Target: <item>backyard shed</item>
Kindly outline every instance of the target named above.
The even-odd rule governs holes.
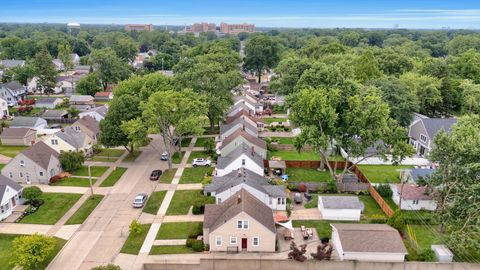
[[[453,261],[453,253],[444,245],[432,245],[431,248],[434,252],[436,256],[438,262],[449,263]]]
[[[322,215],[323,219],[330,220],[347,220],[358,221],[364,208],[363,203],[355,196],[318,196],[318,208]]]

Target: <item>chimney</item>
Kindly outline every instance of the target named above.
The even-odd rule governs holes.
[[[237,176],[240,177],[242,176],[242,173],[240,167],[237,172]]]
[[[245,124],[242,125],[242,130],[245,131]]]
[[[251,155],[254,156],[255,154],[255,150],[253,145],[251,148]]]
[[[240,193],[237,198],[237,204],[240,204],[242,201]]]

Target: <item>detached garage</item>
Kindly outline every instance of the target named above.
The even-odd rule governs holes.
[[[363,203],[355,196],[318,196],[318,208],[322,215],[323,219],[328,220],[342,220],[359,221],[364,208]]]

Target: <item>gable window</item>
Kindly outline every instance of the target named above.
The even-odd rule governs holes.
[[[243,221],[242,220],[238,220],[237,223],[237,228],[240,229],[243,227],[243,225],[242,227]]]
[[[52,139],[51,142],[52,145],[58,145],[58,140],[56,139]]]
[[[43,176],[44,173],[43,172],[39,172],[39,175],[42,176]]]
[[[230,236],[230,244],[232,245],[236,245],[237,243],[237,237],[233,236]]]
[[[420,140],[423,142],[426,142],[427,141],[427,137],[425,135],[421,134],[420,136]]]
[[[248,220],[244,220],[243,223],[243,229],[248,229],[249,228],[249,224]]]
[[[245,166],[246,162],[246,160],[244,159],[242,159],[242,166]]]
[[[215,240],[216,246],[222,246],[222,237],[220,236],[216,236]]]
[[[414,204],[418,205],[419,201],[420,200],[413,200],[413,204]]]
[[[74,126],[74,128],[76,131],[80,131],[80,126]]]
[[[248,229],[249,227],[249,221],[247,220],[237,220],[237,228],[240,229]]]
[[[23,167],[25,167],[25,163],[22,159],[20,162],[20,166]]]
[[[9,177],[12,178],[13,178],[13,173],[11,172],[9,172]]]
[[[259,246],[259,237],[253,237],[252,245],[255,246]]]

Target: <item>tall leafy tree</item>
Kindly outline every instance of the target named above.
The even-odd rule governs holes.
[[[118,57],[126,62],[132,61],[136,58],[135,57],[138,52],[138,47],[136,43],[132,40],[128,38],[120,38],[122,39],[117,39],[112,46],[112,48],[115,52]]]
[[[372,51],[370,50],[365,50],[355,62],[354,70],[356,79],[361,82],[364,83],[369,80],[378,78],[378,77],[382,76],[382,72],[381,72],[379,64]]]
[[[93,72],[81,78],[80,79],[76,84],[76,91],[81,94],[84,95],[89,95],[94,96],[97,92],[102,91],[102,87],[98,74],[95,72]]]
[[[465,113],[474,113],[479,114],[480,112],[480,86],[479,84],[475,84],[470,80],[464,80],[460,85],[460,87],[463,91],[463,104],[462,108]]]
[[[249,71],[257,73],[258,79],[260,83],[262,74],[265,69],[271,69],[275,67],[280,60],[279,55],[279,47],[277,43],[273,38],[266,35],[257,35],[248,40],[246,44],[245,49],[246,56],[244,60],[244,68]]]
[[[37,83],[37,88],[42,92],[47,94],[52,93],[56,83],[56,79],[57,72],[55,66],[52,61],[52,57],[44,46],[35,56],[33,62],[33,66],[35,70],[35,74],[38,78]]]
[[[442,102],[442,98],[440,90],[441,82],[440,80],[434,77],[426,75],[421,75],[417,73],[409,72],[400,76],[399,81],[410,91],[416,93],[419,104],[419,108],[421,113],[426,114],[430,116],[435,116],[437,109]]]
[[[71,55],[72,55],[73,52],[71,47],[67,44],[60,44],[58,47],[58,57],[62,62],[64,64],[65,70],[72,70],[74,66],[73,60]]]
[[[97,72],[104,89],[106,89],[108,85],[112,83],[116,83],[129,77],[131,73],[131,70],[129,66],[119,58],[113,50],[109,48],[103,48],[105,49],[94,50],[90,56],[90,60],[92,64]]]

